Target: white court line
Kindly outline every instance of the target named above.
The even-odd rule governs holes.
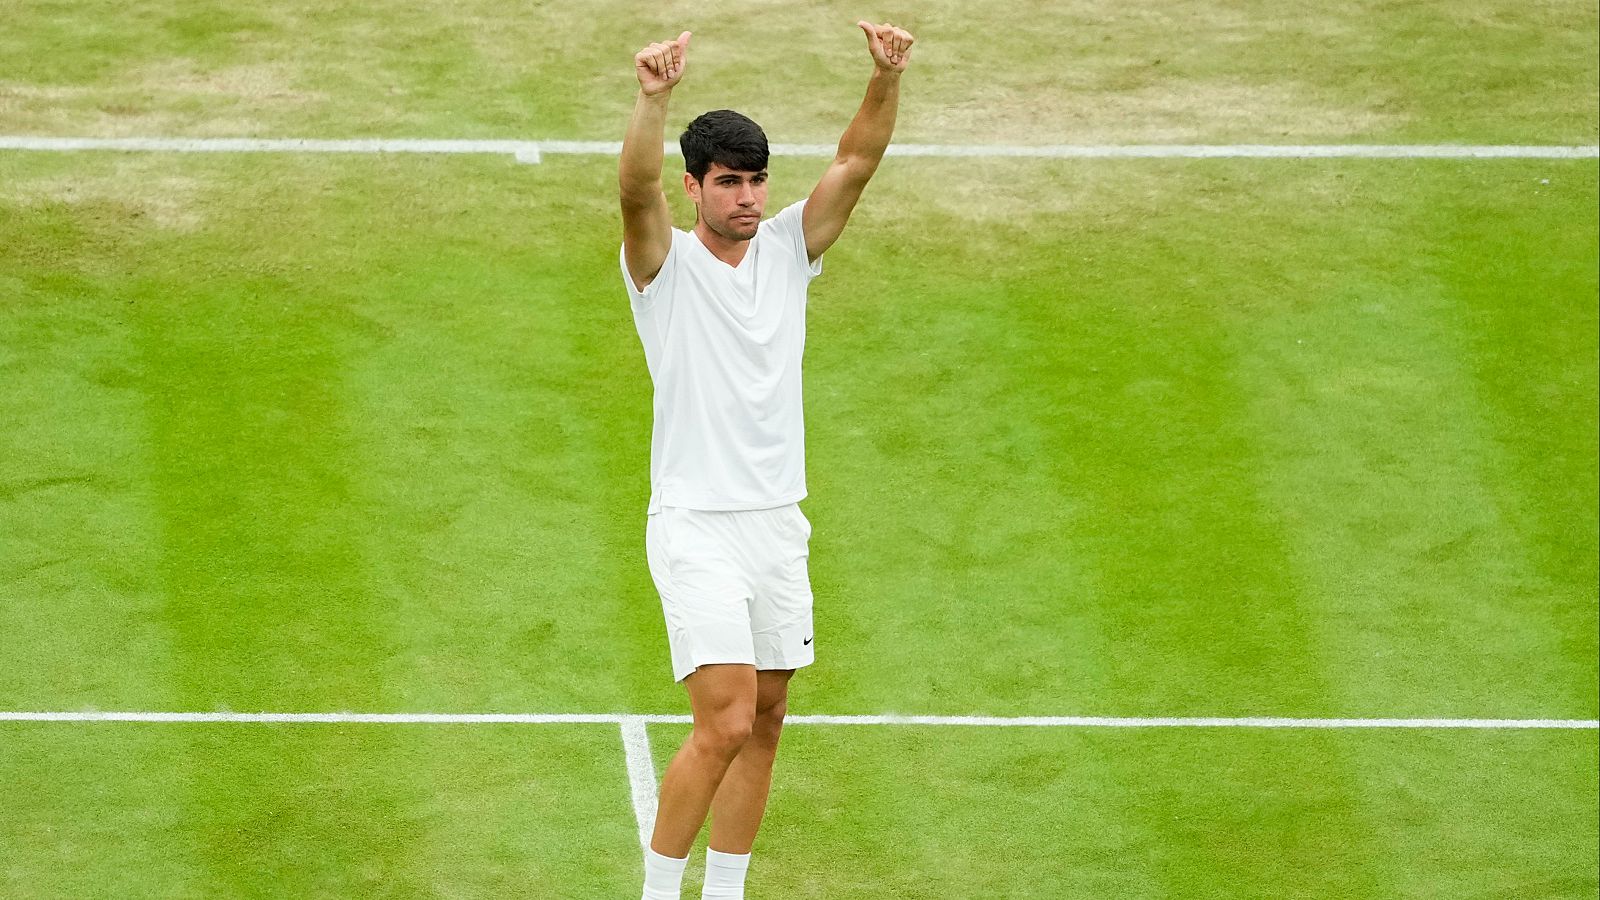
[[[901,143],[888,146],[887,155],[941,157],[1086,158],[1372,158],[1469,159],[1504,158],[1583,159],[1600,158],[1600,145],[1462,145],[1446,144],[1380,145],[1362,144],[1306,145],[1237,144],[1223,145],[1137,144],[1121,145],[957,145]],[[0,135],[0,150],[68,151],[101,150],[164,152],[288,152],[473,154],[513,155],[519,162],[538,163],[544,154],[619,155],[621,142],[413,139],[105,138]],[[774,156],[833,156],[837,147],[825,144],[772,144],[769,149]],[[676,143],[665,142],[664,153],[679,153]]]
[[[621,723],[621,736],[624,747],[632,801],[638,826],[641,847],[649,847],[657,812],[657,785],[646,725],[641,716],[623,716]]]
[[[1600,730],[1600,720],[1552,719],[1347,718],[1225,717],[1085,717],[1069,716],[1017,717],[882,715],[792,715],[785,718],[786,725],[858,725],[1026,727],[1188,727],[1289,728],[1530,729],[1577,729]],[[692,724],[692,716],[647,714],[533,714],[353,713],[127,712],[86,710],[52,712],[0,711],[0,721],[198,723],[373,724],[616,724],[627,728],[649,724]]]
[[[893,717],[816,715],[785,717],[785,723],[844,725],[887,725],[1086,727],[1135,727],[1330,728],[1517,729],[1600,729],[1600,720],[1498,719],[1407,719],[1385,718],[1359,719],[1343,718],[1329,719],[1262,717],[1149,717],[973,717],[899,716]]]
[[[658,790],[646,724],[692,724],[691,715],[581,714],[282,713],[61,711],[54,712],[0,711],[0,721],[83,722],[366,724],[619,724],[641,849],[649,846],[657,813]],[[855,725],[1086,727],[1398,728],[1431,729],[1600,729],[1600,720],[1526,719],[1416,719],[1204,718],[904,716],[880,715],[836,716],[826,715],[786,716],[786,724]]]
[[[187,723],[276,723],[301,724],[618,724],[624,717],[614,714],[492,714],[368,713],[341,712],[329,713],[297,713],[175,712],[129,712],[88,710],[64,712],[0,712],[0,721],[45,721]]]

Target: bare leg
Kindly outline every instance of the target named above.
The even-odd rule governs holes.
[[[734,854],[750,854],[768,800],[772,771],[786,709],[787,689],[793,670],[757,672],[757,698],[754,724],[751,736],[729,766],[712,802],[710,847],[720,852]]]
[[[720,664],[700,667],[683,681],[690,695],[694,722],[692,731],[669,765],[663,777],[651,848],[663,856],[681,858],[686,857],[707,815],[718,788],[730,766],[752,734],[757,702],[757,672],[752,664]]]

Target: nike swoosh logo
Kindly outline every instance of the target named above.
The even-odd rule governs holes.
[[[808,645],[812,642],[813,638],[809,637],[803,640],[803,645]]]

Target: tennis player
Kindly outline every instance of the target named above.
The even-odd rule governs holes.
[[[680,138],[686,169],[682,183],[698,214],[690,232],[674,228],[662,184],[663,136],[669,97],[685,73],[690,32],[647,46],[634,56],[640,91],[621,151],[622,273],[654,390],[646,544],[648,565],[662,602],[674,679],[685,684],[693,714],[693,729],[664,772],[653,835],[645,853],[643,900],[678,900],[689,850],[709,811],[711,823],[703,898],[741,898],[755,836],[765,810],[791,675],[814,660],[815,639],[807,561],[811,526],[796,504],[805,496],[801,371],[807,291],[884,154],[895,124],[900,76],[907,66],[913,35],[892,25],[859,22],[875,66],[862,105],[839,142],[836,156],[809,196],[763,220],[768,194],[768,141],[758,124],[731,110],[710,111],[693,120]]]

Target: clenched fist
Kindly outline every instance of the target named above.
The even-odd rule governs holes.
[[[671,90],[682,78],[686,61],[686,49],[691,36],[690,31],[684,31],[673,41],[652,43],[635,55],[636,73],[645,95],[654,95]]]
[[[909,32],[888,23],[873,25],[865,21],[858,21],[858,25],[866,34],[870,52],[878,69],[895,72],[903,72],[908,64],[910,49],[915,39]]]

